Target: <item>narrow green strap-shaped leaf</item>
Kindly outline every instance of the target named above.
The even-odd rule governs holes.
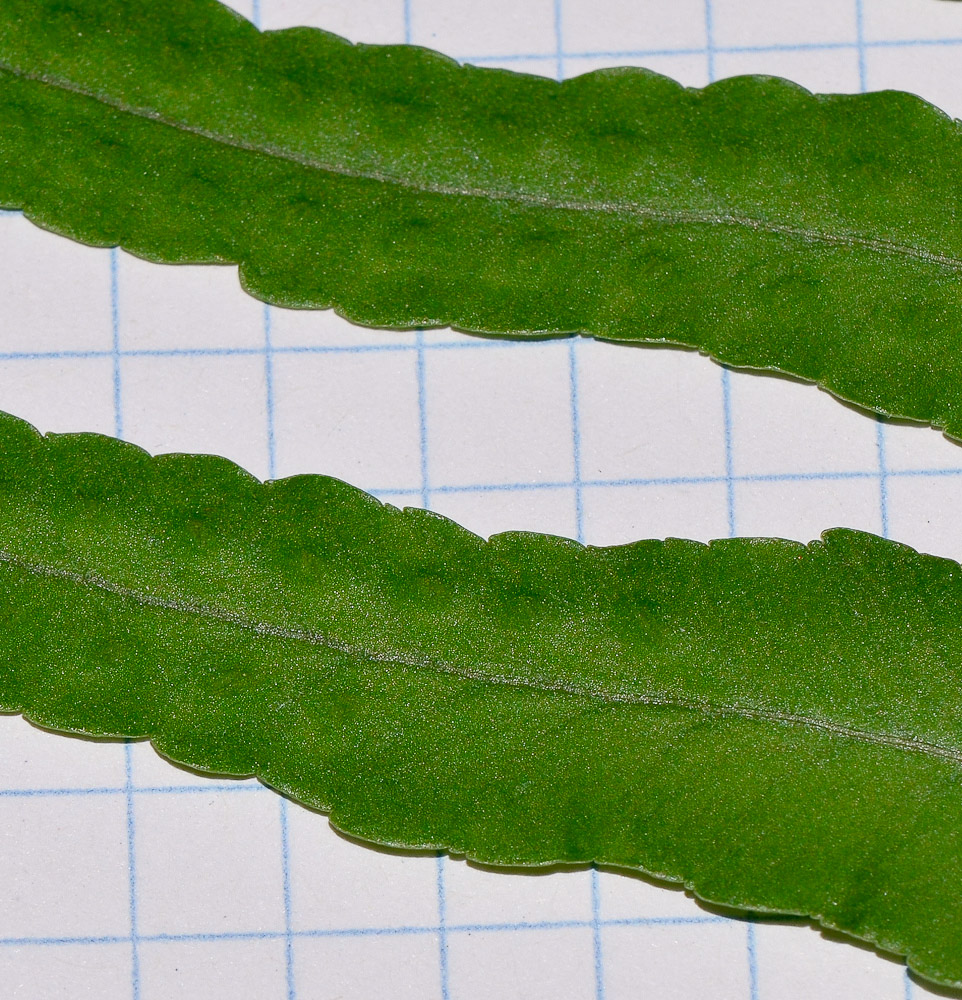
[[[251,293],[284,306],[330,307],[361,324],[398,327],[452,325],[463,329],[520,336],[579,331],[610,340],[686,344],[732,365],[787,371],[877,412],[925,421],[962,438],[962,126],[917,98],[893,91],[859,96],[816,96],[777,78],[737,78],[692,91],[642,69],[604,70],[564,82],[465,66],[420,48],[355,46],[311,28],[262,33],[214,0],[6,0],[0,6],[0,204],[23,209],[41,225],[89,243],[122,246],[153,261],[236,262]]]
[[[962,566],[871,535],[835,529],[809,545],[774,539],[644,541],[620,547],[592,548],[549,536],[510,532],[485,541],[436,514],[391,508],[336,480],[312,475],[262,484],[228,461],[207,456],[149,456],[134,446],[94,435],[40,436],[24,422],[0,416],[0,707],[57,730],[148,739],[168,758],[204,771],[251,776],[330,814],[335,825],[361,838],[392,845],[445,848],[491,864],[526,865],[597,861],[683,881],[704,898],[745,908],[811,915],[824,924],[905,955],[921,975],[962,984]]]

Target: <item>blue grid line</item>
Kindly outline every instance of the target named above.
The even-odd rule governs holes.
[[[287,993],[288,1000],[295,1000],[296,994],[294,972],[294,939],[292,927],[292,900],[288,808],[288,801],[280,795],[280,819],[284,920],[285,966]]]
[[[753,920],[750,916],[747,921],[746,935],[750,1000],[759,1000],[760,996],[758,980],[757,943],[755,925]]]
[[[708,79],[710,83],[715,81],[715,69],[714,24],[713,17],[712,0],[704,0],[704,16],[705,44],[704,53],[706,57]]]
[[[66,787],[11,789],[0,789],[0,798],[31,798],[54,797],[126,795],[130,791],[137,795],[196,794],[205,794],[241,792],[270,792],[263,784],[246,782],[235,785],[213,782],[208,784],[159,786],[139,786],[135,784],[119,786]]]
[[[416,370],[416,380],[418,416],[420,491],[421,505],[429,510],[431,495],[429,456],[426,361],[423,331],[419,329],[415,332]],[[451,1000],[449,965],[448,930],[447,924],[446,859],[444,852],[439,851],[436,858],[435,884],[437,901],[438,925],[436,929],[438,946],[438,971],[441,1000]],[[404,39],[408,45],[412,40],[412,0],[403,0]]]
[[[131,742],[124,742],[125,799],[126,839],[127,844],[129,937],[131,960],[130,980],[132,1000],[139,1000],[141,991],[140,959],[138,937],[138,893],[135,812],[135,801],[133,789],[133,759]],[[120,307],[118,261],[118,251],[113,247],[110,252],[110,275],[109,290],[113,362],[112,367],[112,387],[114,418],[114,433],[117,438],[122,438],[124,426],[120,340]]]
[[[420,469],[420,484],[421,504],[426,509],[430,509],[430,496],[431,490],[429,473],[428,452],[428,424],[426,378],[426,359],[423,341],[423,333],[419,330],[417,334],[418,342],[416,357],[416,372]]]
[[[580,479],[581,490],[598,488],[607,489],[645,487],[717,485],[719,484],[805,482],[832,482],[850,480],[879,480],[879,473],[878,469],[829,472],[734,474],[730,476],[719,475],[609,479]],[[448,494],[566,490],[573,488],[575,482],[553,480],[509,483],[475,483],[433,486],[432,494]],[[887,468],[885,472],[886,480],[894,478],[950,478],[962,475],[962,468],[895,470]],[[418,487],[383,487],[370,486],[367,491],[380,497],[408,496],[419,492]]]
[[[728,368],[723,368],[721,375],[723,421],[723,430],[725,473],[724,480],[726,484],[727,510],[729,536],[734,537],[736,533],[735,506],[735,489],[736,479],[734,474],[733,461],[734,449],[731,398],[731,383],[730,374]]]
[[[870,49],[923,47],[956,47],[962,45],[962,37],[954,38],[921,38],[901,40],[875,40],[799,43],[778,43],[747,45],[711,45],[711,51],[714,55],[745,54],[768,54],[849,50],[861,48]],[[562,53],[564,60],[597,60],[640,59],[681,56],[705,56],[709,50],[706,46],[637,49],[566,51]],[[550,61],[556,61],[559,55],[554,51],[493,54],[483,53],[460,55],[456,57],[458,61],[468,63]]]
[[[858,62],[859,86],[863,94],[867,89],[867,73],[865,49],[863,0],[854,0],[856,29],[856,46]]]
[[[883,537],[889,538],[889,516],[888,485],[889,471],[887,466],[886,445],[886,427],[882,420],[876,420],[877,440],[876,438],[879,487],[879,508],[881,532]],[[866,54],[866,45],[864,37],[864,19],[863,0],[854,0],[856,15],[858,64],[860,89],[864,94],[868,89]],[[913,993],[912,984],[907,967],[903,974],[905,1000],[911,1000]]]
[[[268,479],[273,480],[276,476],[275,402],[272,333],[272,324],[271,307],[267,304],[263,305],[263,315],[264,347],[263,345],[264,367],[268,469]]]
[[[128,880],[130,933],[129,940],[131,951],[131,995],[134,1000],[139,1000],[141,983],[138,929],[138,907],[135,820],[135,802],[132,778],[132,755],[130,742],[125,742],[124,749],[126,782],[125,791],[127,847]]]
[[[563,19],[562,0],[554,0],[553,7],[553,21],[555,45],[554,57],[555,63],[555,79],[560,82],[565,78],[563,31]]]
[[[581,337],[570,337],[568,341],[569,405],[571,440],[572,480],[570,485],[574,502],[575,536],[579,542],[584,543],[584,508],[582,484],[581,433],[578,348],[581,341]],[[595,1000],[605,1000],[606,991],[601,913],[600,877],[596,867],[592,864],[590,879],[590,902],[592,917],[591,925]],[[553,9],[556,54],[555,71],[556,78],[560,83],[565,77],[563,0],[554,0]]]
[[[630,477],[615,479],[580,479],[582,488],[717,484],[722,483],[758,483],[804,481],[830,481],[854,479],[879,479],[879,470],[840,470],[835,472],[753,473],[696,476]],[[452,493],[484,491],[548,489],[571,488],[573,481],[534,481],[511,483],[476,483],[436,486],[431,490],[435,493]],[[962,467],[930,468],[886,469],[885,478],[950,477],[962,475]],[[397,488],[378,489],[378,493],[412,493],[417,489]]]
[[[450,1000],[451,996],[450,988],[448,935],[453,931],[447,921],[447,903],[445,869],[446,860],[444,852],[439,851],[436,860],[436,878],[438,925],[434,930],[437,934],[439,959],[439,982],[442,1000]]]
[[[148,348],[132,349],[98,349],[0,352],[0,361],[19,361],[93,359],[136,357],[144,358],[187,357],[264,356],[264,346],[251,347]],[[388,340],[381,344],[282,345],[271,345],[271,355],[284,354],[359,354],[377,352],[417,352],[417,343],[398,343]],[[561,342],[571,335],[560,335],[556,337],[534,337],[518,340],[466,336],[462,340],[429,344],[430,350],[513,349],[537,346],[547,341]]]
[[[596,866],[592,864],[590,880],[592,917],[591,922],[593,950],[596,1000],[604,1000],[606,993],[606,987],[604,971],[604,956],[602,934],[603,921],[601,915],[601,896],[600,875]]]
[[[454,935],[470,935],[484,933],[542,932],[558,930],[594,930],[595,920],[559,920],[423,925],[393,925],[369,927],[318,928],[305,930],[281,931],[267,930],[141,934],[138,939],[141,944],[236,941],[241,940],[283,940],[289,937],[296,939]],[[130,937],[122,935],[101,935],[97,936],[32,936],[0,937],[0,947],[95,945],[127,944]],[[664,927],[726,924],[731,922],[728,917],[707,915],[703,917],[654,917],[620,918],[596,921],[598,927]]]
[[[883,537],[889,537],[888,500],[888,474],[886,456],[886,431],[884,423],[876,419],[876,445],[878,469],[880,526]],[[859,86],[863,93],[868,90],[866,57],[864,33],[864,0],[854,0],[856,27],[856,42],[858,62]]]
[[[573,476],[569,488],[573,491],[576,539],[580,542],[584,543],[584,513],[582,473],[579,392],[579,375],[577,351],[577,342],[572,341],[569,348],[569,383],[572,448],[572,460]]]
[[[122,786],[115,787],[105,786],[92,786],[94,787],[58,788],[0,789],[0,798],[24,798],[78,796],[113,795],[121,795],[126,794],[126,788]]]
[[[287,802],[285,797],[279,796],[279,839],[282,882],[283,911],[284,915],[285,973],[287,1000],[296,1000],[296,991],[294,967],[294,945],[292,930],[291,870]],[[273,480],[276,476],[277,459],[276,452],[276,424],[271,305],[265,303],[262,310],[264,386],[268,479]],[[252,18],[255,25],[260,28],[261,20],[260,0],[252,0]]]
[[[112,343],[110,354],[112,361],[112,380],[115,435],[120,439],[123,435],[122,393],[121,374],[121,354],[119,330],[118,258],[118,248],[112,248],[109,255],[110,281],[111,331]]]

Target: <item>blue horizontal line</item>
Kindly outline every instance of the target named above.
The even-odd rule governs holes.
[[[39,937],[18,937],[0,938],[0,946],[20,947],[31,946],[59,946],[84,945],[129,944],[130,936],[115,936]]]
[[[752,45],[711,45],[712,54],[780,53],[798,51],[825,51],[867,48],[887,48],[933,46],[957,46],[962,44],[962,38],[916,38],[901,40],[866,40],[860,45],[857,40],[802,43],[776,43]],[[562,60],[593,59],[636,59],[677,56],[704,56],[708,50],[706,46],[670,48],[578,51],[561,53]],[[557,51],[543,52],[468,55],[456,57],[462,62],[494,62],[555,61],[560,57]]]
[[[18,351],[0,352],[0,361],[25,361],[127,358],[263,356],[266,350],[262,347],[204,347],[199,348],[109,349],[34,351]],[[419,350],[416,343],[393,343],[385,339],[384,344],[354,345],[319,345],[271,346],[271,353],[275,355],[290,354],[324,354],[335,353],[350,354],[406,351],[415,353]],[[473,337],[467,334],[463,339],[424,344],[424,350],[452,350],[530,347],[564,339],[574,334],[562,334],[552,338],[511,339],[498,337]],[[407,331],[392,331],[396,334]],[[385,332],[385,338],[391,333]]]
[[[438,935],[442,929],[436,925],[402,925],[393,927],[320,928],[304,930],[198,932],[143,934],[137,936],[138,943],[167,943],[272,940],[284,939],[290,936],[303,939],[416,935]],[[595,921],[585,919],[530,922],[524,922],[445,924],[444,933],[498,933],[528,931],[547,931],[569,929],[591,929]],[[129,943],[130,936],[104,935],[100,936],[16,937],[0,938],[0,947],[99,945]],[[598,923],[603,927],[646,927],[726,923],[729,918],[711,915],[683,917],[650,917],[603,919]]]
[[[898,470],[886,469],[885,473],[886,477],[909,477],[926,476],[930,477],[947,476],[956,476],[962,474],[962,469],[950,467],[944,468],[916,469],[908,469]]]
[[[132,786],[131,791],[136,794],[162,795],[167,794],[202,794],[212,790],[216,792],[238,793],[243,792],[262,792],[267,790],[265,786],[259,782],[254,782],[246,778],[240,778],[234,783],[212,781],[208,784],[190,784],[163,786]],[[127,792],[126,787],[122,791]]]
[[[707,476],[647,477],[612,479],[583,479],[577,484],[581,488],[596,488],[601,489],[618,488],[726,484],[730,479],[723,475],[705,475]],[[851,470],[853,471],[749,474],[731,476],[731,481],[738,483],[764,483],[851,480],[878,480],[878,470]],[[442,495],[451,494],[573,489],[576,485],[571,481],[560,481],[463,484],[432,486],[429,493]],[[892,478],[956,476],[962,475],[962,468],[945,468],[941,469],[920,469],[886,470],[886,476]],[[370,492],[386,497],[416,493],[420,490],[412,486],[408,488],[395,487],[383,489],[371,488]]]
[[[940,38],[901,40],[885,40],[865,41],[864,47],[896,48],[904,46],[954,46],[962,44],[962,38],[955,37],[951,38]]]
[[[174,794],[209,794],[219,792],[257,792],[266,791],[265,786],[260,783],[253,783],[246,779],[238,779],[237,784],[213,781],[205,784],[192,785],[150,786],[133,786],[132,790],[124,786],[101,786],[72,788],[68,787],[44,788],[0,789],[0,798],[29,798],[108,795],[125,795],[129,790],[137,794],[155,795]]]
[[[71,788],[48,788],[0,789],[0,798],[25,798],[79,796],[110,795],[124,793],[125,789],[121,787],[99,786],[101,787]]]
[[[113,357],[113,352],[109,350],[64,350],[60,351],[12,352],[0,352],[0,360],[27,360],[31,361],[42,360],[71,359],[106,358]]]

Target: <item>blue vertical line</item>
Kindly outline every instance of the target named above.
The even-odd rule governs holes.
[[[572,482],[574,492],[576,537],[580,541],[584,541],[583,489],[581,471],[581,444],[579,398],[578,361],[576,351],[577,338],[572,338],[568,344],[569,364],[569,384],[572,442],[573,475]],[[565,72],[564,61],[563,19],[562,0],[554,0],[554,20],[556,75],[558,82],[563,81]]]
[[[906,968],[904,975],[904,1000],[913,1000],[914,996],[914,990],[912,981]]]
[[[123,436],[122,391],[121,374],[121,364],[119,316],[118,267],[118,248],[110,248],[110,294],[112,341],[112,383],[114,418],[114,434],[119,438]]]
[[[881,421],[877,421],[876,426],[877,430],[876,434],[879,484],[879,499],[881,530],[884,537],[889,538],[888,498],[888,475],[886,455],[886,449],[885,426]]]
[[[285,949],[285,969],[288,1000],[295,1000],[294,958],[291,899],[291,881],[287,801],[282,797],[280,801],[280,838]],[[268,480],[276,477],[275,399],[274,384],[271,307],[265,303],[262,312],[265,391],[265,409],[268,467]],[[252,0],[252,21],[259,29],[261,25],[260,0]]]
[[[423,508],[430,509],[430,488],[428,452],[425,353],[423,330],[417,330],[415,335],[420,457],[421,500]],[[443,852],[439,852],[436,859],[436,883],[438,918],[438,937],[440,990],[442,1000],[450,1000],[448,950],[447,913],[445,874],[445,857]],[[412,17],[411,0],[403,0],[403,15],[405,43],[410,44],[412,40]]]
[[[276,455],[274,386],[271,307],[265,303],[262,311],[265,391],[267,448],[268,456],[268,479],[273,480],[276,476]],[[261,28],[261,9],[260,0],[252,0],[252,22],[257,28]]]
[[[735,484],[733,468],[733,432],[731,406],[731,382],[729,370],[723,366],[721,375],[726,491],[728,526],[729,536],[733,537],[736,533],[735,498]],[[712,0],[705,0],[704,8],[707,72],[709,82],[715,81],[715,54]]]
[[[749,992],[750,1000],[759,1000],[757,959],[756,952],[756,938],[755,925],[752,919],[750,918],[747,925],[747,951],[749,982]]]
[[[730,373],[727,368],[723,368],[721,374],[725,468],[725,474],[727,493],[727,511],[729,536],[734,537],[736,533],[736,522],[735,481],[733,467],[733,425],[731,409],[731,394]]]
[[[264,360],[267,447],[268,455],[268,478],[272,480],[276,478],[275,403],[272,337],[272,322],[271,307],[265,303],[263,308]]]
[[[131,1000],[140,1000],[140,976],[135,825],[135,813],[132,748],[128,741],[124,746],[125,764],[125,776],[126,830],[128,862],[128,897],[131,955]],[[114,416],[114,434],[120,439],[123,435],[123,421],[119,305],[118,248],[110,248],[110,301],[113,369],[112,374],[112,385]]]
[[[591,866],[591,905],[595,986],[595,1000],[605,1000],[606,993],[604,973],[601,926],[601,910],[600,877],[597,867]]]
[[[416,334],[416,372],[419,428],[421,503],[426,510],[431,507],[428,453],[428,432],[425,357],[425,350],[423,342],[423,332],[418,330]]]
[[[578,353],[579,337],[572,337],[568,344],[569,376],[569,389],[572,443],[572,483],[574,495],[576,536],[579,542],[584,542],[584,512],[581,449],[581,432]],[[590,884],[592,919],[591,923],[595,988],[595,1000],[605,1000],[605,988],[600,911],[600,891],[598,870],[592,865]],[[554,18],[556,73],[557,81],[563,81],[565,76],[563,23],[563,0],[554,0]]]
[[[129,912],[131,955],[131,992],[132,1000],[139,1000],[141,992],[140,987],[139,937],[138,932],[138,907],[135,836],[135,822],[132,747],[128,741],[124,746],[125,764],[126,830],[127,834]]]
[[[888,475],[886,457],[886,433],[884,424],[878,420],[876,437],[879,484],[879,503],[881,530],[884,537],[889,536],[888,509]],[[854,0],[856,31],[856,44],[858,59],[859,82],[860,90],[864,93],[867,89],[866,54],[864,36],[864,23],[863,0]]]
[[[572,337],[568,343],[569,365],[569,383],[572,443],[573,473],[572,483],[574,492],[576,537],[580,541],[584,540],[583,489],[581,471],[581,444],[577,347],[578,338]],[[564,80],[564,56],[562,0],[554,0],[554,20],[556,60],[556,76],[559,81]]]
[[[430,481],[429,474],[426,387],[425,349],[423,331],[418,329],[415,335],[420,457],[421,499],[424,509],[430,509]],[[436,883],[438,918],[438,937],[440,990],[442,1000],[450,1000],[446,893],[445,876],[445,854],[439,851],[436,861]],[[403,15],[405,43],[410,44],[412,40],[412,17],[411,0],[403,0]]]
[[[859,81],[860,91],[865,92],[867,88],[866,52],[864,36],[863,0],[854,0],[855,4],[856,38],[856,44],[858,63]]]
[[[415,336],[416,360],[416,377],[418,408],[420,458],[421,505],[428,510],[431,505],[428,454],[428,439],[425,348],[423,330],[417,330]],[[403,0],[403,16],[404,38],[406,44],[412,44],[412,17],[411,0]]]
[[[554,22],[555,44],[556,78],[560,81],[564,80],[565,73],[564,60],[562,8],[562,0],[554,0]]]
[[[288,1000],[295,1000],[296,994],[294,972],[294,957],[292,923],[292,904],[288,803],[285,797],[280,797],[280,825],[282,865],[285,945],[285,957],[287,996]]]
[[[708,81],[712,83],[715,79],[715,56],[713,22],[713,17],[712,0],[705,0],[704,9],[704,16],[706,47],[705,51],[707,63]]]
[[[281,797],[279,807],[279,816],[285,951],[285,969],[288,1000],[295,1000],[296,994],[294,971],[294,943],[292,929],[292,908],[291,875],[287,800]],[[273,480],[276,476],[275,397],[274,386],[271,306],[264,303],[262,315],[264,343],[265,411],[268,460],[268,478]],[[260,29],[261,13],[259,0],[252,0],[252,21]]]
[[[445,877],[445,858],[443,852],[437,854],[436,872],[438,918],[439,964],[441,996],[442,1000],[450,1000],[448,953],[447,911]]]
[[[568,344],[569,357],[570,401],[572,440],[573,475],[572,482],[574,491],[576,530],[576,536],[579,542],[584,542],[583,486],[581,464],[581,441],[579,395],[579,375],[577,353],[578,338],[572,338]]]

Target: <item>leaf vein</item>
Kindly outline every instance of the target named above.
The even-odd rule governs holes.
[[[668,210],[630,201],[580,200],[555,198],[533,192],[515,191],[433,183],[376,170],[364,170],[348,164],[330,162],[267,142],[253,143],[169,117],[154,109],[134,105],[113,96],[84,87],[74,81],[47,73],[32,72],[0,59],[0,74],[43,84],[95,101],[122,113],[148,120],[231,148],[279,159],[322,172],[357,180],[366,180],[400,187],[424,194],[507,202],[552,210],[628,216],[644,221],[672,226],[695,225],[737,227],[809,242],[911,258],[955,272],[962,272],[962,258],[885,238],[869,236],[858,232],[837,232],[787,224],[736,213],[699,211],[682,209]]]
[[[622,704],[681,709],[718,718],[734,716],[750,720],[811,728],[838,737],[962,763],[962,750],[895,734],[873,732],[819,718],[765,708],[716,702],[660,693],[613,691],[567,683],[546,678],[531,678],[501,673],[496,665],[482,663],[475,667],[392,651],[380,651],[352,644],[317,631],[276,625],[251,618],[229,609],[139,591],[108,580],[93,571],[82,571],[30,561],[0,548],[0,563],[29,574],[73,583],[84,588],[100,590],[141,605],[228,623],[254,633],[282,640],[307,643],[376,663],[385,663],[401,669],[427,670],[496,686],[523,688],[541,693],[596,700],[611,705]]]

